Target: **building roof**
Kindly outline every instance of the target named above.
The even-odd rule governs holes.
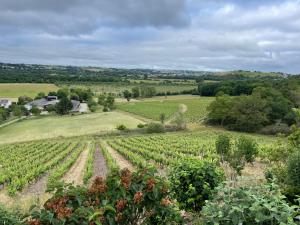
[[[11,103],[11,101],[7,99],[0,99],[0,104],[2,105]]]
[[[73,106],[71,112],[79,112],[80,106],[80,101],[75,100],[71,100]]]
[[[59,102],[57,100],[53,100],[49,101],[47,99],[43,98],[42,99],[38,99],[33,101],[27,104],[31,106],[44,107],[50,105],[54,105]]]

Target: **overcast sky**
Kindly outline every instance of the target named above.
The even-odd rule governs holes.
[[[247,70],[278,71],[290,73],[300,73],[300,0],[186,0],[0,0],[0,61],[5,62],[100,66],[111,67],[143,68],[208,70],[213,71],[242,69]]]

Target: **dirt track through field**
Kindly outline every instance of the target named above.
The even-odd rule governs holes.
[[[187,112],[188,108],[185,104],[181,104],[180,103],[178,112],[174,113],[175,114],[171,115],[171,117],[167,119],[166,124],[168,124],[172,123],[174,119],[178,116],[179,113],[183,114]]]
[[[88,144],[86,149],[82,152],[76,161],[72,166],[68,172],[66,173],[62,179],[64,182],[69,183],[73,183],[76,185],[82,185],[83,183],[83,173],[88,157],[90,144]]]
[[[96,177],[106,177],[108,171],[107,168],[106,161],[98,146],[97,147],[94,156],[94,160],[93,177],[91,178],[92,182]]]
[[[135,169],[135,167],[127,160],[120,154],[105,142],[103,142],[104,144],[104,146],[111,155],[116,161],[117,164],[119,165],[120,169],[128,168],[130,171],[134,171]]]

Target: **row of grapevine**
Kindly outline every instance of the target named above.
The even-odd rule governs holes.
[[[79,156],[86,147],[86,144],[78,143],[74,146],[70,154],[67,156],[65,161],[61,163],[52,171],[50,177],[49,175],[47,185],[48,189],[50,189],[54,187],[59,183],[62,176],[69,170],[71,166],[75,163]]]
[[[116,161],[111,155],[108,151],[103,143],[104,142],[100,142],[96,145],[100,148],[103,155],[105,159],[107,167],[108,167],[109,171],[113,171],[118,170],[120,169],[117,163],[116,162]]]
[[[86,184],[88,183],[90,179],[93,175],[94,162],[94,158],[96,149],[95,143],[93,142],[88,144],[89,152],[87,161],[85,165],[84,173],[83,178],[83,183]]]
[[[50,169],[52,168],[65,158],[70,152],[76,143],[65,141],[42,141],[44,142],[38,141],[40,142],[35,142],[25,143],[14,145],[2,145],[0,148],[0,161],[1,165],[0,170],[0,184],[3,186],[7,186],[9,195],[14,195],[18,191],[20,191],[26,186],[30,183],[33,182]]]

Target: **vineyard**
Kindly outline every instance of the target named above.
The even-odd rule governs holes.
[[[125,138],[109,139],[107,142],[111,147],[117,151],[135,166],[138,168],[144,168],[148,166],[153,166],[159,169],[163,169],[177,164],[181,160],[190,158],[201,159],[207,159],[211,161],[217,160],[219,157],[217,153],[216,155],[214,143],[218,135],[224,132],[216,131],[203,131],[201,132],[197,132],[182,134],[156,135],[131,137],[132,138]],[[259,145],[260,150],[263,151],[264,147],[272,144],[277,138],[257,135],[246,135],[255,140]],[[229,132],[225,132],[225,133],[233,138],[233,140],[237,139],[240,135],[239,133]]]
[[[121,110],[139,115],[151,119],[155,120],[159,120],[159,115],[164,113],[168,119],[175,113],[179,110],[179,105],[185,105],[187,109],[185,116],[188,122],[197,122],[202,121],[205,117],[207,113],[207,109],[208,105],[212,102],[214,98],[206,97],[201,98],[187,99],[178,99],[155,101],[146,101],[142,102],[126,103],[118,104],[118,108]]]
[[[7,188],[9,194],[13,195],[22,190],[29,184],[34,182],[47,172],[51,170],[51,175],[48,179],[48,185],[50,185],[58,180],[68,169],[84,148],[84,144],[77,141],[42,141],[23,143],[11,145],[2,145],[0,148],[0,185],[5,188]]]

